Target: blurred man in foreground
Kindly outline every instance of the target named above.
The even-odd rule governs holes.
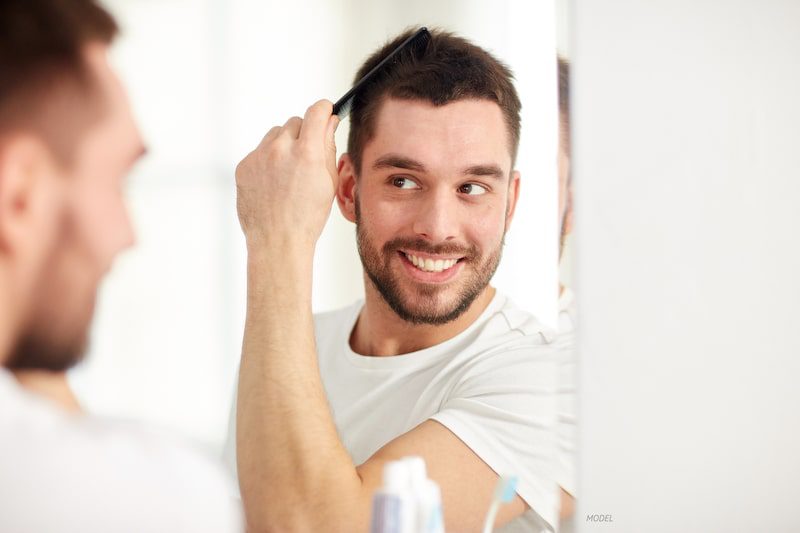
[[[0,9],[0,291],[0,531],[156,532],[241,531],[241,516],[219,471],[202,457],[154,433],[85,416],[65,398],[58,379],[50,380],[42,372],[61,373],[79,361],[85,349],[98,286],[117,254],[134,243],[123,195],[123,180],[144,149],[122,87],[106,61],[106,51],[118,29],[112,18],[91,0],[1,0]],[[10,371],[18,372],[21,382],[29,381],[41,394],[34,394],[21,387]]]

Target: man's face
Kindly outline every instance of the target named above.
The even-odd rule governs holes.
[[[412,323],[443,324],[457,319],[486,288],[499,263],[504,235],[512,215],[518,191],[518,174],[512,172],[508,133],[499,105],[487,100],[462,100],[437,107],[425,101],[386,99],[376,118],[374,137],[364,147],[361,172],[353,193],[359,251],[366,274],[391,308],[403,319]]]
[[[99,83],[101,93],[105,99],[102,118],[85,130],[78,142],[73,163],[61,178],[66,183],[56,240],[42,269],[32,297],[33,307],[8,366],[12,368],[34,368],[54,370],[64,370],[79,361],[86,348],[89,328],[94,309],[98,286],[118,253],[132,244],[133,234],[123,195],[124,179],[133,163],[144,151],[122,87],[106,62],[104,46],[90,46],[86,52],[87,60]]]

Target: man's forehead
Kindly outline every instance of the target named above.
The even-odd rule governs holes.
[[[441,105],[435,105],[427,100],[415,99],[385,98],[379,107],[376,119],[376,134],[381,126],[411,128],[420,127],[428,129],[448,129],[452,130],[479,125],[494,130],[506,130],[501,108],[496,102],[486,99],[461,99]]]
[[[94,90],[93,97],[102,110],[100,117],[87,132],[87,142],[84,150],[94,151],[98,150],[98,145],[106,145],[104,152],[126,168],[141,157],[146,151],[141,135],[133,115],[124,86],[109,62],[107,45],[100,43],[91,43],[84,48],[84,56],[93,76]]]
[[[509,171],[511,162],[509,133],[501,109],[495,102],[484,99],[462,99],[439,106],[423,100],[387,98],[381,105],[377,114],[372,138],[365,148],[365,158],[376,158],[387,152],[402,153],[412,157],[431,159],[463,159],[468,156],[486,163],[490,160]]]

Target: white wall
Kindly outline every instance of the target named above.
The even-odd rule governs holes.
[[[70,376],[82,401],[91,411],[163,424],[216,450],[221,446],[232,396],[231,387],[238,362],[245,307],[245,251],[236,216],[233,168],[271,126],[299,113],[319,98],[336,99],[348,89],[356,69],[368,53],[412,23],[448,27],[493,51],[516,72],[523,105],[523,135],[518,165],[523,175],[522,200],[495,283],[544,320],[554,322],[557,279],[556,262],[556,112],[554,2],[529,3],[524,0],[409,2],[351,0],[288,2],[252,0],[107,0],[107,4],[120,21],[124,33],[113,50],[113,62],[127,86],[150,153],[130,178],[130,202],[139,239],[137,247],[121,257],[102,291],[88,360]],[[320,311],[346,305],[363,294],[361,268],[355,245],[354,228],[334,209],[315,258],[314,309]],[[337,132],[338,147],[345,148],[348,121]]]
[[[581,451],[578,523],[580,531],[659,532],[800,531],[797,497],[800,492],[800,391],[799,280],[800,120],[800,3],[793,1],[674,1],[574,0],[572,7],[574,164],[581,365]],[[612,514],[613,524],[587,523],[586,514]]]

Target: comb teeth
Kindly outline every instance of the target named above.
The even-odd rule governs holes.
[[[359,89],[360,89],[383,69],[392,66],[398,59],[400,53],[408,48],[412,54],[416,54],[426,46],[430,38],[430,34],[426,28],[422,27],[413,35],[396,48],[376,66],[364,76],[343,96],[333,105],[333,114],[337,114],[341,120],[350,114],[354,98]]]
[[[337,102],[333,109],[333,114],[338,115],[339,119],[342,120],[348,116],[352,108],[352,103],[355,95],[351,95],[351,96],[342,102]]]

